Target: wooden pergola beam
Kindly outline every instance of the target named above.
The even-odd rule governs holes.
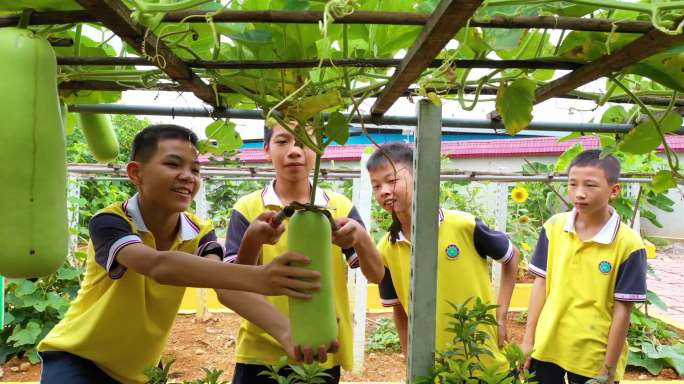
[[[100,22],[141,54],[145,51],[154,57],[154,64],[167,74],[171,79],[188,88],[199,98],[210,105],[218,107],[217,96],[213,89],[201,79],[176,55],[170,49],[152,33],[145,33],[144,27],[132,21],[129,9],[119,0],[77,0],[81,6]]]
[[[184,63],[191,68],[214,69],[273,69],[296,68],[311,68],[319,66],[319,59],[306,59],[302,60],[185,60]],[[454,60],[453,65],[458,68],[493,68],[550,69],[573,70],[578,68],[582,65],[574,61],[551,60]],[[100,66],[155,66],[148,60],[141,57],[57,57],[57,65]],[[340,59],[323,60],[322,67],[372,67],[377,68],[396,67],[402,64],[403,59],[372,59],[340,58]],[[444,60],[436,59],[429,62],[428,67],[440,67]]]
[[[371,115],[378,116],[384,114],[394,103],[422,73],[438,54],[454,36],[467,22],[482,3],[482,0],[442,0],[428,20],[423,30],[409,50],[401,65],[396,70],[394,74],[377,99],[371,109]]]
[[[612,54],[604,56],[580,67],[572,72],[547,84],[536,91],[535,98],[535,103],[540,103],[549,99],[576,89],[581,86],[629,66],[678,44],[684,43],[684,34],[674,35],[668,35],[654,29],[645,34]]]
[[[615,26],[615,32],[632,33],[646,33],[653,28],[651,22],[627,20],[623,21],[574,17],[534,16],[517,16],[513,17],[499,16],[494,16],[483,20],[471,20],[470,26],[488,28],[512,28],[560,29],[604,32],[611,32]],[[257,11],[225,10],[213,16],[214,22],[225,22],[246,23],[250,22],[273,23],[289,23],[316,24],[323,19],[323,11]],[[335,19],[336,24],[376,24],[399,25],[425,25],[430,16],[429,13],[356,11],[350,15]],[[98,22],[97,18],[84,11],[64,11],[60,12],[37,12],[32,14],[30,21],[31,25],[63,24],[87,22]],[[164,17],[163,22],[179,22],[189,16],[197,16],[185,21],[191,23],[205,22],[204,16],[208,11],[187,10],[167,13]],[[0,15],[0,27],[17,25],[19,18],[19,13],[18,14]]]

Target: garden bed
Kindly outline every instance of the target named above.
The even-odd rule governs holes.
[[[236,336],[239,328],[239,318],[236,314],[221,313],[212,315],[205,321],[200,321],[193,315],[180,315],[172,330],[172,334],[164,354],[166,357],[175,359],[172,369],[174,379],[181,381],[199,378],[202,374],[201,367],[224,369],[224,379],[230,379],[233,373]],[[345,372],[342,381],[403,381],[405,377],[405,365],[403,356],[399,353],[367,352],[364,372],[357,374]],[[11,368],[19,365],[21,361],[15,359],[3,365],[4,375],[0,377],[0,381],[38,381],[40,376],[40,365],[33,365],[25,372],[13,372]],[[668,380],[679,379],[672,369],[665,369],[656,378],[643,369],[629,368],[626,379],[631,380]],[[509,337],[513,340],[519,342],[524,334],[523,318],[518,313],[512,313],[509,318]],[[386,317],[392,317],[390,313],[368,314],[367,329],[369,333],[378,319]],[[684,337],[684,332],[679,331],[680,335]]]

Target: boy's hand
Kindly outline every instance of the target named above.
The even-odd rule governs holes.
[[[272,226],[272,220],[275,215],[276,217],[277,212],[271,211],[266,211],[259,215],[255,220],[251,222],[245,234],[245,237],[258,242],[261,244],[270,244],[272,245],[277,243],[285,229],[285,225],[281,222],[276,226]]]
[[[274,259],[271,263],[257,267],[262,278],[262,294],[271,296],[284,295],[294,298],[303,299],[310,299],[311,295],[309,292],[320,290],[320,272],[302,268],[288,265],[294,262],[308,264],[311,260],[305,256],[291,252],[287,252]]]
[[[357,245],[361,238],[367,234],[366,230],[356,220],[345,217],[334,220],[338,229],[332,233],[332,239],[333,243],[343,249],[348,249]]]
[[[523,367],[525,370],[529,370],[531,366],[531,354],[533,350],[533,343],[527,340],[523,339],[523,340],[520,346],[522,351],[526,357],[526,359]]]
[[[596,376],[595,376],[590,380],[586,383],[597,384],[613,384],[615,381],[615,368],[609,369],[605,364],[601,369]]]
[[[303,347],[300,345],[295,346],[291,340],[290,340],[288,345],[283,344],[284,347],[290,358],[298,362],[303,362],[307,364],[310,364],[316,361],[320,363],[325,363],[328,358],[327,353],[335,353],[339,348],[339,341],[334,341],[329,345],[320,345],[315,355],[311,347]]]

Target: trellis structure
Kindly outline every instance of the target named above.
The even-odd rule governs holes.
[[[84,10],[57,12],[34,12],[27,18],[31,25],[47,25],[77,23],[99,23],[114,33],[142,56],[146,56],[144,47],[155,47],[154,58],[134,57],[109,58],[59,57],[57,62],[63,66],[82,66],[144,65],[158,67],[169,79],[151,86],[138,81],[109,81],[91,80],[67,81],[60,84],[61,90],[113,90],[148,89],[191,92],[213,108],[214,115],[224,112],[227,107],[220,96],[235,91],[231,86],[208,83],[200,70],[239,68],[302,68],[322,66],[354,67],[397,67],[385,86],[372,92],[376,99],[370,111],[369,120],[381,121],[382,117],[398,98],[421,90],[410,88],[426,69],[445,65],[437,57],[454,35],[466,25],[482,28],[554,29],[605,32],[635,33],[641,36],[612,52],[589,62],[575,62],[556,60],[454,60],[447,63],[453,68],[541,68],[564,69],[571,72],[537,89],[534,95],[534,104],[556,97],[566,97],[598,100],[599,96],[579,91],[579,87],[637,63],[650,56],[684,43],[684,34],[665,33],[655,28],[650,22],[588,19],[579,17],[532,16],[471,18],[483,4],[483,0],[441,0],[432,13],[410,13],[357,11],[334,20],[335,24],[382,24],[423,26],[422,30],[402,60],[343,58],[328,60],[314,59],[267,61],[188,60],[182,58],[153,33],[133,20],[130,9],[120,0],[76,0]],[[436,218],[434,214],[438,200],[439,156],[440,129],[442,125],[441,108],[422,99],[418,105],[414,194],[422,196],[414,205],[414,245],[412,253],[436,253]],[[435,276],[436,260],[412,257],[413,272],[410,323],[409,378],[426,373],[433,362],[435,306]],[[326,19],[322,11],[279,11],[271,10],[245,11],[225,10],[211,15],[214,22],[240,23],[318,23]],[[207,12],[188,10],[166,13],[163,22],[203,22]],[[644,96],[635,101],[645,104],[683,106],[684,100],[655,96]],[[1,15],[0,26],[16,25],[21,15]],[[487,94],[498,93],[495,87],[485,87],[477,91]],[[615,97],[608,97],[606,101],[631,101],[627,97],[619,95]],[[55,45],[68,45],[70,41],[52,40]],[[440,89],[444,93],[451,93],[450,89]],[[497,121],[497,113],[489,115]],[[474,90],[464,86],[466,92]]]

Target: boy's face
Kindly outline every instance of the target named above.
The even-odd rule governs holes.
[[[293,182],[308,180],[309,175],[315,164],[315,152],[299,143],[293,135],[279,125],[275,125],[269,142],[264,147],[267,159],[272,162],[278,177]]]
[[[152,199],[156,205],[170,212],[182,212],[187,210],[198,190],[201,182],[200,175],[200,165],[198,159],[198,152],[189,141],[177,139],[166,139],[158,141],[156,150],[149,160],[145,162],[133,161],[129,163],[128,168],[129,177],[137,187],[143,199]]]
[[[408,164],[399,163],[395,163],[396,171],[389,162],[369,173],[375,199],[382,208],[389,212],[404,213],[410,214],[412,207],[413,177]]]
[[[581,167],[575,166],[569,170],[568,189],[568,194],[577,212],[584,214],[590,214],[598,212],[606,207],[611,199],[615,198],[621,189],[618,184],[610,184],[607,178],[604,170],[598,167],[590,166]]]

